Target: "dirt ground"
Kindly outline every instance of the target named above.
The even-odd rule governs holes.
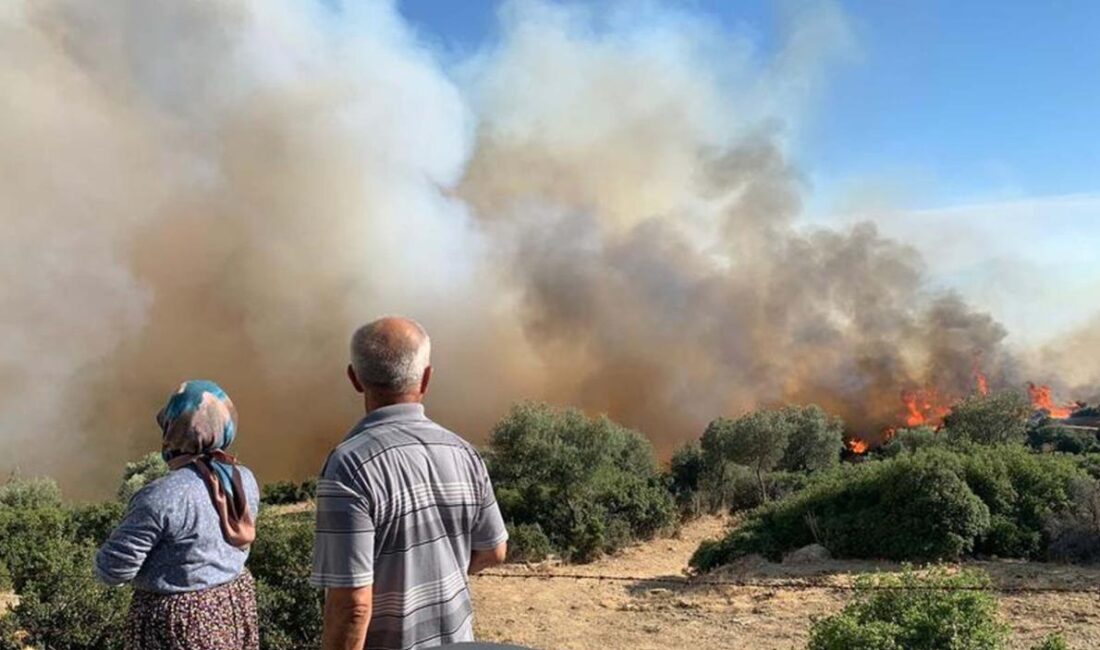
[[[677,539],[663,539],[632,547],[615,556],[580,567],[509,565],[473,578],[477,631],[480,639],[525,645],[542,650],[575,649],[636,650],[676,648],[750,648],[754,650],[803,649],[812,619],[839,611],[851,593],[819,588],[791,590],[764,587],[704,586],[655,582],[651,579],[682,577],[688,559],[701,540],[721,535],[726,523],[719,518],[706,518],[687,525]],[[1014,630],[1011,649],[1027,649],[1052,632],[1061,632],[1075,650],[1100,648],[1100,592],[1089,593],[1025,594],[1000,596],[1001,614]],[[848,584],[858,573],[898,570],[895,564],[852,561],[830,561],[792,566],[749,560],[715,577],[760,582],[814,579],[832,584]],[[1100,589],[1100,569],[1006,561],[967,563],[988,571],[998,586],[1049,586]],[[493,577],[498,572],[516,573],[638,576],[650,580],[615,582],[568,579],[543,580]]]

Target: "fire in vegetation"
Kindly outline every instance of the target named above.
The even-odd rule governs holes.
[[[963,397],[947,398],[933,387],[901,391],[902,408],[898,419],[906,428],[929,427],[938,430],[942,428],[945,418]],[[1027,382],[1027,391],[1034,413],[1058,420],[1071,419],[1075,413],[1086,407],[1084,402],[1076,401],[1057,406],[1050,386]],[[898,427],[890,426],[883,430],[874,444],[862,438],[853,436],[845,443],[849,452],[857,456],[865,454],[874,446],[880,446],[890,441],[896,433]],[[981,370],[976,359],[972,371],[975,393],[984,397],[990,394],[988,378]]]
[[[1069,403],[1056,407],[1050,386],[1046,385],[1038,385],[1029,381],[1027,387],[1029,397],[1033,407],[1037,411],[1048,411],[1050,418],[1060,419],[1069,418],[1075,410],[1083,407],[1085,405],[1079,402]]]

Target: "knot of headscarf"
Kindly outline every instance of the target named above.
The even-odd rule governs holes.
[[[222,532],[227,542],[241,548],[249,546],[255,538],[255,528],[236,459],[226,451],[236,437],[237,415],[234,405],[222,388],[212,381],[192,380],[183,383],[157,415],[157,421],[162,431],[162,455],[172,471],[192,464],[206,482],[212,502],[219,516]]]

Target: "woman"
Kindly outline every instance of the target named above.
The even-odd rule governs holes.
[[[214,381],[185,381],[156,417],[162,431],[162,453],[171,471],[133,495],[124,519],[96,555],[96,574],[106,584],[117,585],[132,581],[135,589],[125,631],[126,650],[255,650],[259,646],[254,582],[244,565],[255,534],[253,520],[259,506],[258,486],[253,475],[226,452],[237,432],[237,412],[226,393]]]

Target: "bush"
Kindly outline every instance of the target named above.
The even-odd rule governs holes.
[[[838,418],[829,416],[825,411],[816,405],[802,406],[789,406],[779,410],[778,417],[786,421],[789,432],[787,446],[776,468],[788,472],[811,472],[827,469],[838,465],[843,447],[844,423]]]
[[[666,485],[682,515],[691,517],[709,510],[709,505],[705,502],[701,488],[705,470],[703,452],[697,443],[692,442],[684,445],[674,453],[670,461],[669,469],[665,476]]]
[[[675,508],[672,497],[659,476],[650,443],[638,433],[625,428],[604,417],[592,419],[575,410],[561,410],[538,404],[519,404],[494,428],[486,458],[503,516],[510,525],[538,524],[547,536],[555,553],[568,560],[586,562],[604,552],[611,552],[636,539],[648,539],[676,522]]]
[[[941,569],[935,569],[923,578],[910,569],[897,576],[863,576],[856,581],[856,597],[839,613],[813,623],[808,649],[815,650],[996,650],[1004,647],[1009,630],[998,618],[996,597],[983,590],[989,586],[988,577],[979,572],[965,571],[952,575]]]
[[[1057,561],[1083,563],[1100,561],[1100,486],[1091,478],[1078,478],[1070,487],[1070,506],[1063,511],[1050,515],[1043,530],[1049,539],[1047,558]]]
[[[1023,447],[1009,445],[998,447],[975,447],[955,455],[940,454],[941,463],[962,466],[962,476],[970,488],[989,508],[991,515],[991,528],[976,541],[975,553],[1003,557],[1041,559],[1045,554],[1049,538],[1044,533],[1044,526],[1052,516],[1071,506],[1071,487],[1077,480],[1088,480],[1087,476],[1070,457],[1033,454]]]
[[[60,492],[54,482],[42,479],[18,479],[10,481],[0,488],[0,562],[8,568],[13,586],[21,593],[27,581],[41,564],[41,555],[48,544],[68,539],[71,525],[68,514],[61,504]]]
[[[933,447],[943,446],[945,442],[944,437],[931,427],[918,427],[914,428],[905,428],[897,430],[887,443],[872,452],[875,457],[891,458],[905,452],[913,452]]]
[[[78,542],[87,542],[98,547],[104,543],[117,524],[121,522],[127,505],[117,501],[104,502],[80,505],[69,508],[69,537]]]
[[[1048,637],[1041,643],[1033,647],[1032,650],[1070,650],[1068,643],[1065,640],[1060,634],[1055,634]]]
[[[309,578],[312,571],[313,519],[309,512],[298,515],[274,516],[262,513],[257,523],[257,536],[251,550],[248,565],[257,582],[257,592],[262,650],[305,650],[319,647],[322,628],[323,591],[309,585]]]
[[[300,483],[289,481],[279,481],[264,485],[261,494],[262,502],[269,505],[284,505],[295,504],[314,499],[316,495],[316,478],[312,478]]]
[[[971,446],[961,451],[935,448],[842,468],[811,481],[804,491],[753,512],[740,527],[722,540],[700,548],[691,564],[704,571],[752,552],[773,559],[807,544],[820,543],[838,557],[914,560],[950,558],[969,553],[1040,559],[1046,556],[1051,537],[1050,521],[1072,508],[1072,486],[1080,482],[1096,484],[1069,456],[1032,454],[1020,446]]]
[[[33,571],[26,575],[23,584],[19,587],[20,601],[8,614],[6,624],[25,633],[24,643],[28,646],[61,650],[111,650],[123,647],[120,632],[123,628],[131,592],[129,588],[112,588],[98,584],[90,571],[95,547],[63,540],[50,540],[37,550]]]
[[[28,479],[14,478],[10,479],[0,487],[0,507],[7,507],[19,510],[24,510],[61,507],[62,503],[61,492],[56,482],[51,479],[38,477]]]
[[[944,419],[944,424],[948,438],[958,442],[972,442],[983,444],[1022,443],[1026,438],[1027,420],[1032,410],[1030,403],[1023,395],[1013,392],[1006,392],[987,395],[973,395],[952,407],[950,412]]]
[[[117,493],[118,499],[127,504],[134,494],[146,485],[157,479],[166,475],[169,470],[160,452],[151,452],[139,460],[126,464],[122,481]]]
[[[787,552],[814,543],[823,544],[835,557],[880,558],[899,560],[955,558],[971,550],[975,538],[989,528],[989,510],[967,487],[958,474],[934,459],[907,455],[893,460],[867,463],[843,469],[813,482],[802,492],[754,511],[740,528],[733,530],[724,540],[701,547],[692,558],[691,566],[698,570],[708,570],[742,556],[756,553],[777,561]]]
[[[761,410],[748,413],[736,419],[719,418],[711,422],[703,433],[701,443],[705,460],[712,476],[716,475],[723,484],[730,464],[748,467],[756,480],[761,500],[767,500],[766,473],[774,469],[785,454],[793,425],[778,411]]]
[[[1100,443],[1094,430],[1071,428],[1054,424],[1044,424],[1033,428],[1029,431],[1027,439],[1028,445],[1039,451],[1051,451],[1075,454],[1087,454],[1100,452]]]
[[[522,524],[509,527],[509,538],[507,552],[508,562],[539,562],[547,558],[553,551],[551,543],[549,539],[538,524]]]

